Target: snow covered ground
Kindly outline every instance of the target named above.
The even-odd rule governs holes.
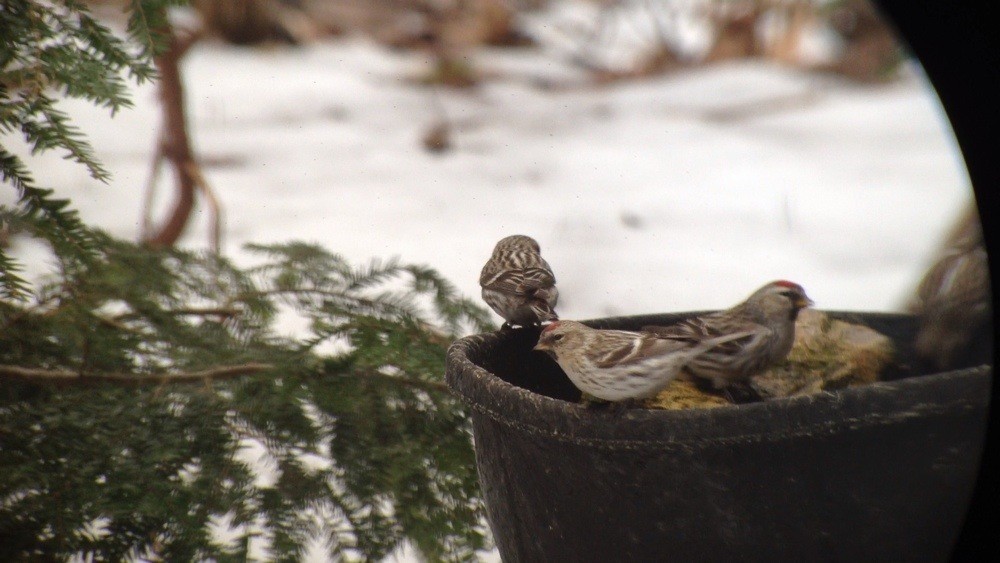
[[[441,90],[438,97],[454,127],[454,151],[435,155],[422,148],[419,138],[436,119],[434,94],[406,80],[420,70],[420,56],[393,54],[360,40],[296,49],[249,50],[204,43],[191,53],[184,67],[194,143],[225,212],[224,251],[239,258],[243,242],[315,240],[355,261],[394,256],[435,266],[468,295],[478,295],[477,275],[497,239],[517,232],[537,238],[560,283],[560,315],[578,318],[726,307],[774,277],[799,281],[822,309],[895,310],[917,279],[944,230],[971,192],[957,145],[933,91],[918,72],[887,86],[860,86],[762,63],[734,63],[687,71],[646,81],[550,93],[531,86],[535,80],[571,77],[573,70],[559,59],[532,52],[487,53],[478,64],[499,76],[470,92]],[[153,88],[138,89],[135,107],[109,120],[106,112],[79,102],[66,105],[115,177],[110,186],[94,182],[81,168],[53,154],[31,158],[38,181],[73,199],[84,219],[125,238],[137,238],[141,204],[159,117]],[[200,207],[182,243],[193,248],[207,245],[205,206]],[[162,218],[172,197],[170,175],[163,175],[157,207]],[[14,196],[6,189],[0,203]]]
[[[300,239],[319,242],[355,261],[394,256],[436,267],[470,296],[478,295],[477,275],[497,239],[516,232],[535,236],[558,277],[564,319],[726,307],[771,278],[799,281],[822,309],[895,310],[919,276],[944,229],[971,192],[957,145],[934,93],[917,70],[890,86],[860,86],[763,63],[732,63],[602,88],[547,93],[530,85],[537,77],[569,77],[573,70],[558,59],[529,52],[489,53],[479,64],[500,75],[472,92],[440,90],[440,102],[455,125],[453,152],[432,155],[420,146],[421,135],[436,120],[434,93],[406,81],[420,69],[420,56],[392,54],[362,40],[297,49],[248,50],[205,43],[192,51],[184,66],[194,144],[225,211],[224,251],[239,258],[243,243]],[[154,89],[141,87],[135,94],[136,107],[113,118],[83,103],[65,104],[115,177],[110,186],[91,180],[82,168],[51,154],[30,159],[39,182],[74,200],[84,219],[127,239],[138,237],[141,201],[159,121]],[[208,241],[205,208],[200,206],[182,244],[202,248]],[[157,205],[161,219],[172,197],[170,175],[164,175]]]
[[[885,86],[861,86],[759,62],[742,62],[690,70],[638,82],[556,92],[534,87],[539,81],[573,79],[579,71],[549,51],[487,51],[476,62],[496,76],[473,91],[439,91],[439,102],[455,126],[453,151],[434,155],[421,147],[420,138],[437,117],[434,92],[408,81],[424,63],[420,55],[393,53],[363,40],[353,39],[301,48],[244,49],[206,43],[192,50],[184,65],[193,140],[207,177],[225,209],[224,251],[242,260],[244,242],[316,241],[358,263],[392,256],[435,267],[469,296],[479,296],[478,273],[499,238],[516,232],[535,236],[559,280],[561,317],[573,319],[727,307],[772,278],[799,281],[821,309],[895,311],[917,281],[949,223],[972,193],[955,139],[933,92],[916,67],[904,79]],[[124,238],[138,238],[142,197],[160,119],[153,87],[142,87],[135,92],[136,107],[113,118],[83,102],[65,105],[115,177],[109,186],[91,180],[82,168],[49,154],[28,159],[40,185],[56,187],[59,195],[71,198],[85,220]],[[201,206],[182,243],[186,248],[207,246],[206,208]],[[25,258],[32,273],[46,269],[41,252],[21,241],[12,250]],[[156,216],[162,218],[171,200],[172,179],[164,174]],[[13,190],[0,190],[0,204],[13,202]]]

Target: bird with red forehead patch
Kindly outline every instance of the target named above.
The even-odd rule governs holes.
[[[588,395],[607,401],[621,401],[652,397],[665,387],[689,362],[716,346],[748,335],[740,333],[728,334],[695,342],[659,338],[649,333],[619,330],[605,330],[595,329],[575,321],[561,320],[552,323],[544,328],[534,349],[546,352],[552,356],[576,387]]]
[[[642,329],[662,338],[692,344],[729,334],[746,333],[743,337],[731,340],[722,345],[715,346],[686,365],[686,370],[695,377],[710,382],[715,389],[725,389],[734,384],[746,384],[750,378],[785,358],[793,345],[796,319],[800,310],[813,304],[799,284],[784,280],[777,280],[769,283],[758,289],[744,301],[727,310],[685,320],[670,326],[647,326]]]
[[[548,263],[541,257],[539,243],[532,238],[524,235],[512,235],[502,239],[497,243],[491,256],[482,269],[479,281],[482,288],[482,299],[506,321],[502,328],[509,328],[513,325],[526,326],[535,325],[558,318],[554,310],[558,299],[555,277]]]

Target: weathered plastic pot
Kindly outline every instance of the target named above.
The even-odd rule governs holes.
[[[447,359],[447,383],[470,406],[479,476],[495,541],[504,561],[945,561],[958,534],[974,486],[985,433],[992,372],[991,344],[966,356],[967,369],[929,374],[908,364],[916,321],[906,314],[830,313],[834,317],[865,324],[894,339],[902,361],[887,373],[888,381],[826,393],[714,408],[672,411],[587,409],[573,402],[580,395],[551,358],[533,350],[538,330],[519,330],[470,336],[453,343]],[[587,323],[595,327],[635,329],[648,324],[669,324],[694,313],[598,319]]]

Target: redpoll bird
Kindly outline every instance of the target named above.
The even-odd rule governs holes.
[[[691,344],[717,338],[723,335],[741,333],[746,335],[714,347],[695,358],[685,366],[688,372],[697,377],[710,381],[716,389],[724,389],[732,383],[745,384],[749,378],[786,357],[794,341],[794,327],[799,310],[813,304],[800,285],[787,281],[774,281],[757,290],[743,302],[727,310],[690,319],[665,327],[642,327],[658,337]]]
[[[991,315],[991,292],[988,262],[977,212],[974,205],[970,205],[959,219],[938,259],[923,277],[909,309],[920,317],[920,327],[915,342],[915,350],[919,356],[932,362],[940,369],[954,368],[959,352],[975,344],[974,340],[988,337],[989,330],[986,326]]]
[[[504,328],[513,324],[521,326],[535,325],[548,320],[558,319],[554,310],[558,297],[555,278],[548,263],[540,256],[540,247],[533,238],[522,235],[513,235],[501,239],[496,245],[491,257],[481,271],[480,282],[483,300],[498,314],[505,319]]]
[[[574,321],[555,321],[544,328],[534,349],[547,352],[554,358],[575,386],[585,393],[607,401],[619,401],[652,397],[665,387],[686,364],[713,347],[747,335],[741,334],[724,335],[718,338],[705,339],[694,344],[678,340],[662,339],[648,333],[618,330],[599,330]]]

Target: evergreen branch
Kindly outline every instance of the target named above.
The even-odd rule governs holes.
[[[18,263],[8,256],[2,247],[0,247],[0,299],[5,300],[23,300],[29,291],[28,283],[17,273],[22,270]]]
[[[106,183],[111,174],[95,160],[92,147],[84,138],[81,131],[69,123],[69,116],[55,107],[55,100],[41,93],[29,106],[27,114],[22,117],[21,130],[28,142],[32,144],[32,153],[38,153],[53,149],[60,148],[66,151],[71,159],[87,167],[92,178]]]
[[[67,384],[82,384],[111,383],[125,385],[155,385],[181,383],[192,383],[231,379],[275,369],[275,364],[249,363],[244,365],[224,366],[193,372],[179,372],[144,375],[117,373],[84,373],[68,370],[53,370],[0,364],[0,376],[11,380],[40,383]],[[438,393],[450,393],[449,387],[443,382],[396,376],[373,371],[365,371],[337,375],[342,376],[347,375],[369,380]]]
[[[79,19],[79,27],[82,35],[92,44],[97,45],[103,42],[109,43],[111,48],[102,49],[101,53],[105,61],[111,64],[115,70],[128,69],[129,76],[141,84],[146,81],[150,80],[156,76],[155,68],[148,59],[134,57],[129,54],[125,43],[107,32],[105,27],[84,12]]]
[[[239,309],[228,307],[209,307],[203,308],[189,307],[185,308],[174,309],[165,311],[167,314],[187,316],[208,316],[231,317],[239,316],[243,311]]]
[[[168,48],[170,28],[167,12],[167,8],[172,5],[184,5],[186,0],[130,0],[129,7],[130,14],[127,26],[128,32],[134,43],[140,46],[142,53],[141,60],[149,60],[161,53]],[[141,76],[139,82],[142,82]]]
[[[354,372],[353,375],[358,375],[362,378],[378,382],[387,383],[394,385],[399,385],[416,389],[435,392],[451,394],[450,388],[443,382],[391,375],[375,371],[368,370],[361,372]]]
[[[244,313],[242,310],[231,307],[183,307],[181,308],[161,310],[162,314],[177,316],[192,316],[209,317],[213,316],[218,317],[229,318],[236,317]],[[115,316],[114,320],[123,320],[133,318],[139,316],[137,313],[129,312]]]
[[[231,298],[227,304],[243,301],[247,299],[273,296],[286,297],[299,297],[314,296],[328,299],[330,303],[342,305],[353,304],[357,308],[370,313],[375,312],[398,316],[408,316],[413,312],[402,303],[394,302],[383,296],[383,299],[371,298],[348,294],[343,291],[308,287],[296,287],[294,288],[277,288],[257,290],[241,293]],[[347,311],[344,311],[346,317]]]
[[[139,26],[131,25],[132,41],[147,38],[139,55],[129,53],[129,45],[92,17],[85,3],[68,0],[56,2],[4,2],[0,12],[0,25],[3,29],[3,49],[0,53],[0,133],[20,132],[30,145],[33,154],[63,148],[71,159],[85,166],[93,178],[106,183],[110,175],[94,156],[93,149],[83,135],[57,107],[55,96],[86,99],[95,105],[109,108],[112,113],[131,104],[121,73],[126,70],[131,78],[140,83],[156,75],[151,56],[156,52],[156,35],[167,28],[165,5],[183,3],[169,0],[132,0],[132,16],[159,27],[144,34]],[[51,198],[51,191],[38,188],[20,159],[0,145],[0,178],[18,191],[21,216],[35,223],[33,233],[48,242],[63,265],[78,263],[95,257],[96,245],[66,201]],[[0,296],[23,300],[27,287],[16,273],[19,264],[4,254],[0,259]]]
[[[20,158],[8,152],[0,145],[0,179],[13,185],[20,195],[18,205],[23,209],[14,217],[35,234],[50,243],[59,258],[65,260],[84,260],[96,257],[97,242],[92,234],[81,221],[76,211],[68,208],[68,200],[51,198],[52,190],[46,190],[35,187],[34,182]]]
[[[273,369],[275,365],[259,363],[248,363],[242,365],[224,366],[193,372],[182,372],[141,375],[118,373],[87,374],[68,370],[52,370],[6,365],[0,365],[0,375],[8,379],[39,383],[73,384],[110,383],[139,386],[178,383],[193,383],[231,379]]]
[[[29,284],[15,258],[0,249],[0,469],[0,499],[18,498],[17,507],[0,504],[0,560],[91,558],[117,560],[156,556],[168,560],[234,559],[210,541],[209,516],[235,511],[237,523],[263,521],[275,559],[286,560],[302,554],[309,509],[336,497],[352,530],[339,529],[330,556],[379,560],[406,539],[431,560],[471,559],[484,540],[468,422],[441,379],[447,343],[484,312],[428,267],[408,267],[395,258],[358,267],[317,245],[296,242],[250,248],[264,256],[264,266],[241,270],[225,259],[170,249],[154,251],[114,239],[83,224],[67,202],[36,184],[24,163],[0,142],[0,177],[17,193],[17,203],[0,214],[18,232],[46,241],[59,264],[53,278]],[[172,31],[166,9],[181,0],[129,0],[128,39],[117,37],[89,14],[86,1],[0,1],[0,134],[23,136],[32,152],[64,151],[100,181],[108,178],[89,143],[59,104],[70,97],[115,111],[130,106],[128,85],[156,77],[153,57],[163,52]],[[280,478],[274,487],[261,487],[236,456],[242,436],[231,419],[236,416],[278,456]],[[312,322],[311,333],[302,337],[280,336],[275,322],[285,303]],[[329,354],[302,347],[312,337],[341,337],[351,351]],[[294,458],[304,452],[324,457],[333,468],[314,471]],[[181,383],[240,381],[205,393]],[[19,491],[46,491],[38,496],[17,496]],[[99,514],[103,530],[90,529]]]
[[[34,305],[27,307],[21,307],[0,301],[0,303],[8,307],[12,312],[5,318],[0,318],[3,322],[0,325],[0,333],[10,329],[14,325],[24,319],[33,316],[42,316],[51,314],[58,310],[58,306],[50,307],[51,304],[59,300],[61,296],[56,294],[52,294],[38,300]],[[24,301],[24,296],[20,296],[17,300]]]

